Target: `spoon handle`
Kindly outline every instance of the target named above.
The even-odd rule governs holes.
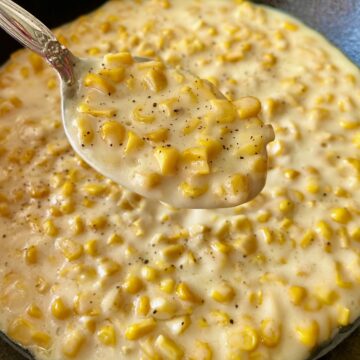
[[[58,42],[55,36],[47,27],[31,14],[11,0],[0,0],[0,26],[14,38],[26,47],[43,57],[58,73],[64,82],[68,85],[74,84],[74,76],[73,67],[76,60],[75,56],[64,46]]]

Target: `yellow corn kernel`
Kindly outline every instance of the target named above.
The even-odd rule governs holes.
[[[226,254],[230,252],[232,250],[232,246],[229,245],[221,241],[218,241],[216,240],[211,243],[211,248],[220,253]]]
[[[238,349],[241,351],[251,352],[257,348],[259,340],[258,335],[256,329],[250,326],[246,326],[243,328],[232,332],[229,338],[229,345],[233,348]]]
[[[179,298],[180,299],[184,301],[193,302],[198,302],[199,299],[198,298],[192,291],[186,283],[182,282],[180,282],[176,288],[176,293]]]
[[[100,275],[105,276],[110,276],[116,274],[119,270],[120,272],[120,265],[116,262],[112,260],[107,258],[104,258],[99,261],[99,271]]]
[[[108,346],[115,346],[116,344],[116,334],[115,329],[113,325],[109,324],[110,325],[105,325],[100,328],[97,333],[97,336],[100,342],[105,345]]]
[[[51,339],[50,335],[44,332],[40,331],[34,331],[36,332],[32,332],[31,337],[33,342],[38,346],[44,349],[48,349],[50,347],[51,343]]]
[[[53,221],[50,219],[49,219],[45,221],[43,225],[43,230],[45,234],[52,237],[57,235],[58,233],[58,229],[55,225]]]
[[[300,305],[305,298],[307,294],[307,292],[305,288],[300,286],[291,286],[288,291],[288,293],[290,300],[293,304],[297,306]]]
[[[102,229],[106,227],[108,223],[107,220],[106,216],[100,216],[102,215],[95,217],[89,220],[89,226],[96,230]]]
[[[359,132],[355,134],[352,139],[352,142],[356,148],[360,148],[360,132]]]
[[[93,129],[92,122],[90,119],[82,117],[76,119],[76,124],[78,128],[78,134],[79,140],[81,144],[90,145],[94,138],[94,133]]]
[[[86,183],[83,187],[82,189],[87,195],[98,196],[102,195],[106,192],[107,188],[108,187],[104,184],[100,183]]]
[[[29,305],[26,311],[28,315],[34,318],[41,318],[43,315],[41,310],[36,304],[32,304],[30,305]]]
[[[261,341],[265,346],[270,347],[274,347],[278,345],[280,340],[281,334],[281,329],[280,324],[278,324],[275,320],[271,319],[265,319],[261,321],[260,329],[260,333]]]
[[[169,130],[165,128],[160,128],[156,130],[146,134],[145,137],[148,140],[155,142],[159,142],[166,141],[168,137],[168,134]]]
[[[34,245],[32,245],[24,250],[24,256],[26,263],[30,265],[32,264],[36,264],[38,260],[38,254],[37,247]]]
[[[233,122],[236,118],[237,114],[237,110],[235,106],[229,101],[224,99],[211,99],[210,101],[211,107],[211,111],[208,115],[209,119],[215,122],[220,122],[218,123],[224,124]]]
[[[134,120],[137,121],[144,123],[150,124],[150,123],[154,122],[155,118],[155,116],[151,115],[144,115],[142,112],[142,107],[140,106],[138,106],[133,109],[132,114]]]
[[[210,294],[211,298],[218,302],[223,303],[227,303],[231,301],[232,301],[235,296],[235,292],[233,288],[229,285],[224,283],[211,290]]]
[[[85,337],[79,330],[75,330],[66,334],[63,341],[62,347],[62,351],[64,355],[70,358],[75,358],[79,353],[82,347],[85,342]]]
[[[161,174],[166,176],[175,175],[177,169],[177,165],[179,156],[179,153],[177,149],[172,147],[157,147],[154,154],[159,166]]]
[[[260,101],[256,98],[252,97],[248,96],[250,97],[244,97],[234,102],[235,107],[236,106],[238,114],[240,118],[241,119],[245,119],[257,116],[261,110],[261,105]]]
[[[159,105],[160,110],[164,112],[167,117],[175,116],[178,110],[177,111],[177,107],[179,103],[179,99],[175,97],[173,97],[160,102]]]
[[[186,126],[182,128],[183,135],[188,135],[192,133],[201,123],[201,120],[197,118],[193,118],[195,119],[190,119],[186,124]]]
[[[51,303],[51,312],[54,317],[59,320],[63,320],[67,318],[70,314],[70,310],[63,301],[62,298],[58,297]]]
[[[152,267],[148,266],[149,265],[144,265],[141,270],[141,274],[144,279],[148,281],[152,282],[156,280],[158,275],[157,270]]]
[[[125,76],[125,69],[121,67],[118,67],[114,69],[103,69],[99,71],[99,75],[103,76],[105,78],[109,79],[114,82],[117,83],[119,83],[124,80]]]
[[[292,169],[287,169],[283,171],[284,175],[287,179],[293,180],[297,178],[300,174],[300,172],[296,170]]]
[[[195,198],[199,197],[205,193],[206,193],[208,189],[208,185],[196,186],[194,186],[190,184],[187,182],[182,182],[179,186],[180,189],[184,195],[185,196],[191,198]]]
[[[100,109],[94,108],[85,103],[80,103],[77,108],[77,111],[81,113],[92,115],[92,116],[97,117],[111,118],[117,115],[117,110],[115,109]]]
[[[57,247],[68,261],[73,261],[81,257],[83,253],[83,247],[82,245],[71,240],[66,238],[59,238],[56,243]]]
[[[348,120],[342,119],[344,120],[340,120],[339,124],[342,128],[347,130],[351,130],[355,129],[359,127],[359,123],[355,121],[349,120]]]
[[[161,252],[162,255],[165,260],[175,260],[180,257],[183,253],[185,249],[183,245],[181,244],[172,244],[174,245],[169,245],[164,248]]]
[[[31,335],[33,331],[33,325],[27,320],[23,318],[16,318],[15,320],[11,322],[8,328],[7,332],[10,338],[16,341],[25,346],[30,345],[31,341]]]
[[[122,236],[115,233],[114,233],[112,234],[111,234],[107,240],[107,244],[110,245],[122,244],[124,241]]]
[[[307,248],[315,239],[315,233],[310,229],[308,229],[304,234],[301,239],[300,242],[300,246],[303,248]]]
[[[172,333],[175,335],[179,335],[183,333],[191,324],[191,320],[189,315],[187,315],[183,316],[177,317],[169,321],[167,321],[167,325]]]
[[[170,294],[171,293],[174,291],[175,287],[175,281],[171,278],[166,278],[162,280],[161,279],[160,285],[160,289],[165,292]]]
[[[36,73],[40,72],[43,68],[44,66],[44,62],[42,58],[38,55],[34,53],[30,53],[32,54],[29,54],[28,58],[30,62],[35,73]]]
[[[106,66],[111,68],[115,67],[116,68],[122,65],[131,65],[133,62],[133,58],[130,53],[126,52],[119,52],[121,53],[109,54],[105,55],[104,58],[104,62]]]
[[[87,241],[84,246],[85,253],[93,257],[97,256],[98,254],[98,242],[96,239],[92,239]]]
[[[129,131],[127,137],[127,142],[124,151],[127,154],[140,149],[144,144],[144,142],[138,135],[131,131]]]
[[[230,183],[230,188],[232,193],[235,194],[243,193],[247,193],[249,188],[248,180],[246,176],[242,174],[235,174],[231,176]]]
[[[216,139],[209,137],[201,137],[198,141],[199,145],[204,148],[206,149],[207,158],[212,159],[218,155],[222,150],[222,146],[220,141]]]
[[[349,212],[347,208],[336,208],[331,210],[331,217],[334,221],[339,223],[344,224],[348,223],[350,221],[352,217],[350,212]]]
[[[179,360],[183,358],[184,354],[183,350],[171,339],[163,335],[160,335],[156,338],[155,343],[155,347],[165,359],[170,360]]]
[[[319,335],[319,327],[318,323],[314,320],[312,320],[309,325],[304,327],[298,326],[296,328],[296,333],[300,342],[306,346],[310,348],[313,348],[317,344]]]
[[[88,55],[93,56],[95,56],[99,54],[100,53],[100,49],[97,47],[93,47],[89,48],[86,50]]]
[[[191,163],[192,169],[192,171],[196,174],[202,175],[209,174],[210,170],[207,159],[207,149],[204,147],[194,147],[186,149],[182,152],[182,161]]]
[[[132,324],[126,328],[125,333],[125,338],[128,340],[137,340],[142,337],[149,334],[150,333],[154,330],[156,326],[156,322],[153,318],[149,318],[140,322]]]
[[[61,194],[65,197],[67,197],[73,194],[74,192],[74,184],[72,182],[68,181],[65,181],[61,188]]]
[[[148,88],[154,92],[158,92],[166,88],[167,84],[167,80],[166,76],[163,71],[157,68],[152,68],[151,70],[147,71],[147,72],[144,77],[144,82]]]
[[[342,326],[346,326],[350,324],[350,309],[342,306],[338,306],[338,315],[337,320],[338,324]]]
[[[333,232],[333,231],[329,224],[324,221],[320,221],[316,224],[315,229],[315,231],[321,236],[327,240],[329,240],[332,238]]]
[[[260,290],[259,290],[255,292],[253,291],[251,291],[248,296],[249,303],[256,307],[262,305],[263,301],[263,292]]]
[[[150,309],[150,300],[148,296],[144,295],[138,298],[136,302],[136,314],[140,316],[146,316],[148,313]]]
[[[84,222],[80,216],[78,215],[77,215],[72,219],[71,224],[71,228],[73,235],[78,235],[84,232],[85,227]]]
[[[280,201],[279,206],[279,210],[283,213],[287,213],[293,210],[294,206],[293,202],[290,200],[287,199]]]
[[[134,275],[129,275],[126,279],[122,286],[125,291],[131,294],[135,294],[139,292],[143,287],[143,284],[140,278]]]
[[[322,286],[315,289],[314,294],[318,300],[319,299],[323,304],[327,305],[331,305],[335,303],[335,302],[338,298],[339,297],[336,291],[329,289],[325,287]]]
[[[195,342],[195,346],[193,350],[190,355],[189,360],[212,360],[213,358],[213,353],[210,346],[207,342],[199,341],[198,340]]]
[[[60,208],[60,210],[62,214],[69,214],[73,212],[75,208],[75,206],[74,202],[70,199],[66,199],[61,203]]]
[[[135,179],[134,179],[140,187],[147,189],[152,189],[159,185],[161,183],[161,179],[162,179],[161,175],[155,172],[137,172],[135,175]]]
[[[282,27],[287,30],[293,32],[298,30],[298,28],[299,28],[297,24],[287,21],[285,21],[284,23],[283,21]]]
[[[344,289],[352,288],[353,284],[353,283],[349,281],[345,281],[343,277],[342,270],[343,267],[342,267],[341,263],[337,262],[335,264],[335,273],[336,271],[335,278],[335,283],[341,288],[346,288]]]
[[[116,91],[115,87],[103,78],[103,77],[93,73],[89,73],[85,76],[84,81],[84,86],[94,88],[106,94],[111,94],[115,92]]]
[[[118,144],[120,145],[124,139],[125,135],[125,128],[119,123],[115,121],[106,121],[101,127],[101,136],[104,141],[111,145]]]

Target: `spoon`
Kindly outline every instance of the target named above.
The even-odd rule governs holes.
[[[106,54],[104,59],[88,58],[77,58],[63,45],[59,43],[53,33],[31,14],[10,0],[2,0],[0,4],[0,26],[23,45],[44,58],[57,72],[61,80],[62,117],[65,133],[74,150],[95,170],[125,187],[146,197],[162,201],[179,208],[211,208],[235,206],[248,201],[257,195],[264,186],[266,177],[266,146],[274,137],[272,128],[263,124],[256,116],[261,107],[244,121],[234,104],[229,101],[211,84],[184,70],[168,68],[158,61],[126,54],[126,65],[121,70],[137,80],[146,72],[152,72],[144,91],[144,79],[137,91],[132,91],[132,86],[125,87],[123,79],[119,81],[110,78],[108,86],[102,76],[104,72],[115,70],[107,67],[107,59],[117,54]],[[115,103],[122,110],[141,102],[143,107],[137,107],[139,123],[131,112],[121,116],[114,110],[111,119],[101,119],[101,108],[97,113],[80,110],[91,108],[87,103],[79,103],[83,99],[96,98],[101,106],[106,102]],[[148,120],[155,117],[138,114],[151,106],[150,112],[158,116],[157,126],[167,126],[173,143],[164,137],[160,140],[147,135],[152,128]],[[179,108],[173,110],[181,113],[170,119],[173,114],[164,115],[165,110],[160,111],[162,100],[174,90]],[[79,134],[79,117],[82,122],[92,122],[97,129],[87,131],[91,136],[93,142],[87,146]],[[200,134],[185,136],[180,126],[188,125],[189,119],[202,119],[203,124],[194,128],[203,129]],[[126,138],[115,142],[99,137],[106,125],[109,132],[117,130],[126,134]],[[226,143],[222,141],[224,130],[237,132],[239,137]],[[160,77],[169,86],[165,91],[157,91],[155,81]],[[130,150],[130,142],[141,148],[140,152]],[[110,97],[115,90],[120,90],[122,96]],[[235,148],[244,144],[245,154]],[[103,92],[106,85],[113,90]],[[251,100],[247,106],[253,107],[255,102]],[[254,138],[262,139],[254,146]],[[227,155],[230,149],[235,149],[231,155]],[[168,104],[167,112],[173,112]],[[115,135],[110,134],[109,138],[115,139]],[[191,89],[184,95],[186,88]],[[177,149],[182,147],[182,152]]]

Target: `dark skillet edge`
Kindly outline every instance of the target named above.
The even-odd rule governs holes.
[[[31,360],[35,360],[35,359],[29,350],[28,350],[16,343],[12,340],[4,333],[1,330],[0,333],[0,339],[4,341],[5,343],[9,345],[15,350],[19,353],[26,359]]]

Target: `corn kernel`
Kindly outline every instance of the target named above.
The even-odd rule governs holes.
[[[176,173],[177,168],[177,164],[179,156],[178,150],[174,148],[170,147],[157,147],[155,150],[155,154],[154,154],[159,166],[162,175],[168,176],[173,175]]]
[[[230,123],[232,122],[236,119],[237,111],[236,107],[230,102],[228,100],[222,99],[211,99],[210,102],[212,109],[210,110],[212,110],[208,115],[209,120],[223,124]]]
[[[265,319],[261,321],[260,332],[261,341],[265,346],[269,347],[273,347],[277,346],[280,340],[281,334],[281,328],[279,324],[277,323],[272,319]]]
[[[260,101],[256,98],[252,97],[244,97],[234,102],[235,107],[236,106],[238,114],[240,118],[241,119],[245,119],[257,116],[261,110],[261,105]]]
[[[151,141],[156,142],[162,142],[167,140],[168,136],[168,129],[164,128],[160,128],[156,130],[146,134],[145,137]]]
[[[38,346],[44,349],[48,349],[50,347],[51,343],[51,337],[47,333],[39,331],[34,331],[36,332],[32,332],[31,337],[33,342]]]
[[[293,304],[297,306],[300,305],[305,298],[307,294],[307,292],[305,288],[300,286],[291,286],[288,291],[289,296],[290,300]]]
[[[155,342],[155,346],[156,348],[164,358],[164,359],[173,360],[179,360],[183,358],[184,354],[183,350],[174,341],[167,337],[163,335],[159,335],[156,339]]]
[[[182,282],[180,283],[179,283],[176,289],[176,293],[179,298],[184,301],[193,302],[198,302],[198,298],[192,291],[186,283]]]
[[[206,184],[202,186],[194,186],[190,184],[187,182],[182,182],[179,186],[179,187],[182,192],[184,196],[191,198],[195,198],[199,197],[208,191],[208,187]]]
[[[68,261],[73,261],[81,257],[83,253],[83,247],[82,245],[71,240],[66,238],[61,238],[57,240],[56,245],[57,247]]]
[[[125,69],[121,67],[118,67],[114,69],[102,69],[99,71],[99,75],[103,76],[105,78],[109,79],[114,82],[117,83],[119,83],[124,80],[125,76]]]
[[[231,348],[238,349],[241,351],[244,351],[249,352],[253,351],[257,348],[259,340],[257,332],[255,328],[249,326],[245,326],[244,328],[234,331],[230,334],[228,341]]]
[[[154,122],[155,118],[153,115],[144,115],[142,112],[142,107],[140,106],[138,106],[133,109],[132,114],[134,120],[137,121],[148,124]]]
[[[131,131],[129,131],[127,136],[127,140],[126,145],[124,151],[126,154],[139,150],[144,144],[144,142],[138,135]]]
[[[159,69],[153,68],[147,72],[144,77],[144,82],[148,88],[154,92],[158,92],[166,88],[167,84],[167,79],[165,74]]]
[[[50,219],[49,219],[44,222],[43,227],[44,232],[46,235],[54,237],[55,236],[58,234],[58,229],[55,225],[53,221]]]
[[[131,294],[135,294],[139,292],[143,287],[143,284],[140,278],[134,275],[129,275],[126,279],[122,286],[125,291]]]
[[[107,244],[110,245],[122,244],[124,241],[122,236],[118,234],[114,233],[112,234],[111,234],[107,240]]]
[[[68,308],[60,297],[57,297],[51,304],[51,311],[54,317],[59,320],[63,320],[67,318],[70,314],[70,309]]]
[[[29,305],[26,311],[28,315],[34,318],[41,318],[43,315],[41,310],[36,304],[32,304],[30,305]]]
[[[28,265],[36,264],[38,260],[38,254],[37,247],[34,245],[31,246],[25,249],[24,254],[25,260]]]
[[[227,303],[231,301],[232,301],[235,296],[235,293],[234,288],[227,284],[221,284],[221,285],[211,290],[210,294],[211,298],[218,302],[223,303]]]
[[[342,306],[339,306],[338,309],[338,316],[337,320],[339,325],[344,326],[345,326],[349,325],[350,321],[350,309]]]
[[[160,285],[160,289],[165,292],[170,294],[171,293],[174,291],[175,287],[175,281],[173,279],[169,278],[164,278],[166,279],[161,280]]]
[[[109,54],[105,55],[104,58],[104,62],[107,66],[111,68],[115,67],[116,68],[122,65],[130,65],[133,63],[133,59],[130,53],[126,52],[119,52],[121,53]]]
[[[21,318],[16,318],[15,320],[11,322],[8,328],[7,332],[10,338],[16,341],[25,346],[30,345],[31,341],[31,335],[33,330],[33,326],[32,325],[28,320]]]
[[[101,327],[97,333],[97,336],[100,342],[105,345],[108,346],[115,346],[116,344],[116,334],[115,329],[113,325],[109,324],[110,325],[105,325]]]
[[[114,86],[108,82],[101,76],[91,73],[89,73],[85,76],[84,81],[84,86],[94,88],[106,94],[111,94],[115,92],[116,90]]]
[[[332,238],[333,232],[332,228],[324,221],[319,221],[316,225],[315,227],[315,231],[321,236],[327,240],[329,240]]]
[[[142,267],[141,272],[142,277],[146,280],[152,282],[156,280],[158,275],[157,270],[147,265],[146,265]]]
[[[336,208],[331,210],[331,217],[334,221],[339,223],[344,224],[348,223],[350,221],[352,217],[350,212],[349,212],[347,208]]]
[[[125,331],[125,338],[128,340],[137,340],[142,337],[149,334],[150,333],[154,330],[156,326],[156,321],[152,318],[150,318],[137,323],[135,323],[127,327]]]
[[[146,316],[148,313],[150,309],[150,300],[148,296],[143,295],[138,298],[136,302],[136,314],[140,316]]]
[[[306,346],[310,348],[313,348],[317,344],[319,335],[319,327],[318,323],[314,320],[313,319],[309,325],[304,327],[298,326],[296,327],[296,331],[299,341]]]
[[[210,346],[207,342],[200,341],[196,341],[194,349],[190,355],[190,356],[189,360],[212,360],[213,358],[213,353]]]
[[[92,239],[87,241],[84,246],[85,253],[93,257],[97,256],[98,254],[98,242],[96,239]]]
[[[121,145],[123,140],[124,140],[125,134],[125,128],[119,123],[115,121],[107,121],[102,125],[101,130],[101,135],[102,139],[106,141],[107,143],[112,145],[117,144]]]
[[[67,334],[66,333],[62,346],[62,351],[64,355],[70,358],[74,358],[77,356],[85,342],[85,337],[79,330],[75,330],[71,332]]]

